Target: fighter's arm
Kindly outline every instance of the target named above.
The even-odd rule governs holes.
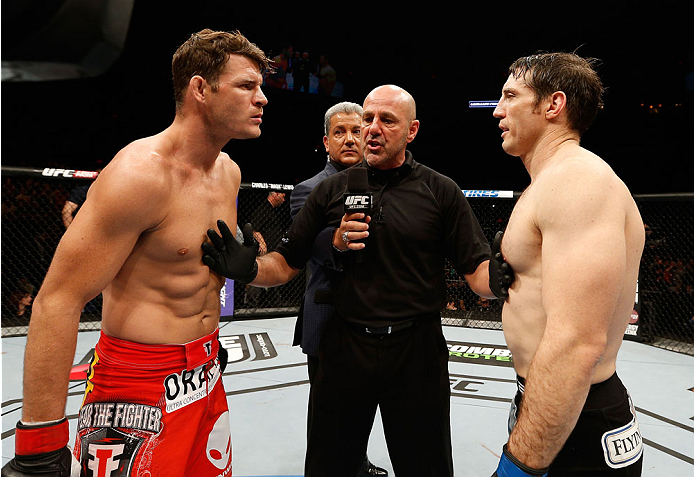
[[[159,186],[145,172],[133,167],[124,168],[114,164],[106,169],[92,187],[89,198],[59,243],[51,265],[34,303],[25,354],[24,379],[24,403],[22,421],[37,422],[59,419],[64,415],[70,368],[73,361],[80,313],[85,303],[102,291],[115,276],[130,253],[141,233],[155,224],[154,209],[161,200]]]
[[[518,421],[509,439],[508,449],[519,461],[532,468],[545,468],[550,464],[562,447],[575,425],[587,395],[596,366],[602,358],[607,342],[608,330],[623,282],[626,251],[624,234],[625,218],[619,202],[611,192],[613,184],[598,171],[587,170],[570,164],[544,183],[537,201],[536,224],[542,236],[542,304],[546,314],[546,328],[529,368],[523,401]]]

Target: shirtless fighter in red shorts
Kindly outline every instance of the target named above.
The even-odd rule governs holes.
[[[260,89],[268,62],[263,52],[240,34],[205,30],[192,35],[174,54],[172,66],[176,113],[173,123],[161,133],[131,143],[117,154],[92,185],[85,203],[61,241],[34,306],[27,342],[24,375],[24,408],[15,436],[16,457],[2,469],[2,476],[48,475],[70,476],[69,426],[64,416],[70,370],[75,350],[80,311],[88,301],[103,291],[102,331],[89,372],[84,402],[79,415],[74,455],[80,463],[82,476],[231,476],[231,442],[226,396],[222,385],[217,336],[220,311],[219,293],[225,279],[203,264],[200,243],[220,216],[234,229],[237,218],[235,204],[241,178],[239,167],[221,149],[229,140],[259,137],[263,108],[268,101]]]

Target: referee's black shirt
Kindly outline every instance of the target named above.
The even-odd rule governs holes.
[[[460,275],[473,273],[480,263],[490,258],[490,246],[460,188],[449,178],[413,160],[412,155],[406,150],[406,162],[398,168],[383,171],[369,167],[366,161],[354,167],[366,167],[374,205],[365,249],[358,251],[336,252],[343,263],[344,274],[333,290],[336,310],[346,320],[355,324],[375,327],[386,326],[422,315],[439,312],[444,308],[446,299],[445,258],[449,258]],[[326,227],[338,227],[344,214],[343,194],[347,191],[347,172],[343,171],[327,178],[314,188],[289,229],[286,239],[276,248],[293,268],[303,268],[310,256],[316,235]],[[358,264],[356,254],[365,254]]]

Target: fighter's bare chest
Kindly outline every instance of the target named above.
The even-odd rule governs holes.
[[[164,208],[160,222],[153,228],[141,237],[141,245],[145,247],[149,255],[167,261],[175,261],[184,260],[199,253],[201,244],[206,240],[206,231],[211,228],[217,230],[217,220],[223,220],[234,234],[236,230],[236,221],[235,194],[232,189],[225,192],[217,189],[187,188],[172,192],[172,198]]]
[[[513,210],[503,237],[502,252],[507,261],[517,273],[527,272],[541,262],[541,256],[542,236],[536,224],[533,196],[531,190],[526,190],[518,200]]]

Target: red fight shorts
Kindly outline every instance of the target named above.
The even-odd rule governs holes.
[[[79,414],[74,454],[81,467],[80,477],[173,477],[184,476],[207,477],[224,477],[232,475],[230,422],[226,397],[221,379],[216,332],[183,345],[146,345],[109,337],[102,332],[89,368],[84,400]]]

